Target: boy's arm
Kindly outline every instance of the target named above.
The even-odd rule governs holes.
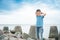
[[[46,16],[46,13],[42,13],[42,16]]]

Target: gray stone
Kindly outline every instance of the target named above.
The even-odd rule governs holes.
[[[15,30],[11,30],[9,31],[13,34],[15,34]]]
[[[29,38],[26,39],[29,40],[33,40],[35,39]]]
[[[60,40],[60,34],[59,32],[58,39],[59,40]]]
[[[22,35],[24,40],[25,39],[26,39],[30,37],[28,34],[24,33]]]
[[[36,27],[35,26],[31,26],[30,30],[29,31],[29,35],[32,37],[30,38],[36,39]]]
[[[6,26],[5,25],[3,29],[4,33],[9,33],[9,28]]]
[[[55,40],[55,38],[49,38],[49,40]]]
[[[44,37],[43,40],[46,40]]]
[[[14,30],[15,30],[15,33],[16,37],[22,38],[22,30],[21,26],[16,26]]]
[[[16,26],[14,30],[16,31],[14,32],[21,32],[22,35],[22,30],[21,26]]]
[[[49,37],[50,39],[55,38],[55,40],[58,40],[58,33],[57,26],[51,26],[50,29]]]
[[[3,31],[1,29],[0,31],[0,35],[3,35]]]
[[[5,37],[3,37],[3,32],[4,31],[0,30],[0,40],[1,40]]]

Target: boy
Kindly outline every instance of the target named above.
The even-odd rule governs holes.
[[[36,16],[37,20],[36,23],[36,27],[37,39],[37,40],[41,39],[39,40],[43,40],[43,19],[46,14],[41,12],[40,8],[39,10],[38,8],[36,11]]]

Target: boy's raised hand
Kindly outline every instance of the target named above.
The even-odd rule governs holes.
[[[44,13],[44,16],[46,16],[46,13]]]
[[[46,16],[46,13],[43,13],[40,15],[45,16]]]

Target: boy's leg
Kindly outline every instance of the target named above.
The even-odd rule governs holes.
[[[42,40],[43,40],[43,27],[40,27],[39,30],[39,39]]]
[[[39,39],[39,27],[36,27],[36,29],[37,39]]]

